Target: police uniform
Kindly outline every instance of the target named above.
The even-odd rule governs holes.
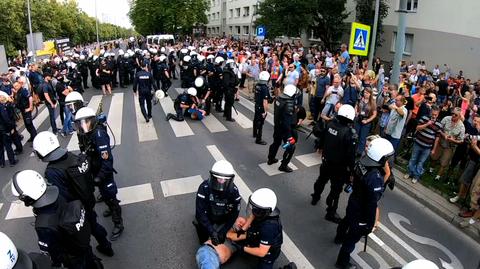
[[[182,121],[184,120],[184,116],[188,113],[188,108],[186,109],[181,107],[181,105],[186,105],[190,108],[194,103],[190,95],[186,92],[182,93],[182,94],[178,95],[174,102],[174,108],[176,112],[176,115],[172,114],[173,113],[168,113],[166,119],[167,121],[171,119],[173,119],[177,121]]]
[[[253,125],[253,137],[255,137],[257,142],[262,142],[262,135],[263,125],[266,118],[262,115],[267,112],[264,109],[264,103],[265,99],[268,102],[271,98],[267,84],[257,84],[255,88],[255,109]]]
[[[261,269],[272,269],[275,261],[279,256],[281,252],[281,246],[283,242],[282,226],[279,215],[280,213],[279,209],[275,209],[270,215],[264,218],[260,219],[255,218],[250,226],[247,231],[247,235],[246,239],[244,243],[246,247],[259,247],[260,244],[270,246],[270,248],[266,256],[262,258],[259,258],[260,260],[256,268]]]
[[[214,97],[215,109],[218,112],[223,112],[222,107],[222,101],[224,93],[224,90],[222,86],[222,82],[223,72],[222,68],[218,65],[215,65],[212,72],[211,80],[209,79]]]
[[[116,196],[118,192],[114,177],[115,170],[113,167],[113,157],[110,145],[110,139],[105,127],[99,124],[94,130],[88,134],[88,139],[91,143],[87,152],[87,156],[90,157],[90,161],[92,169],[92,173],[98,186],[100,193],[109,209],[111,213],[113,223],[115,227],[122,231],[123,231],[123,226],[122,211]]]
[[[275,157],[281,144],[287,142],[289,138],[293,137],[297,142],[298,136],[297,132],[294,128],[296,125],[294,98],[283,94],[277,98],[275,102],[274,115],[274,124],[273,143],[269,146],[268,161],[270,164],[276,161]],[[286,167],[290,161],[293,156],[295,149],[295,145],[291,145],[286,148],[283,157],[280,167]]]
[[[100,88],[100,83],[99,79],[96,74],[96,71],[99,67],[99,59],[94,60],[93,57],[91,57],[88,62],[89,72],[90,70],[91,83],[94,88]]]
[[[104,227],[97,222],[97,215],[94,209],[95,204],[94,189],[94,184],[93,177],[91,173],[90,164],[86,156],[82,154],[78,156],[72,153],[68,152],[66,154],[57,160],[49,162],[45,171],[45,177],[47,181],[58,188],[61,196],[68,202],[76,200],[80,200],[85,207],[86,212],[86,216],[91,228],[91,233],[95,238],[99,245],[96,249],[111,251],[111,244],[106,237],[107,236],[107,232]]]
[[[356,163],[353,185],[353,191],[349,198],[345,218],[338,224],[335,240],[336,243],[343,243],[337,258],[337,265],[344,268],[348,268],[350,261],[350,254],[355,248],[355,244],[364,236],[369,234],[374,226],[376,214],[377,204],[383,194],[384,188],[384,178],[378,167],[365,167],[361,162]]]
[[[84,89],[88,89],[88,63],[84,60],[80,60],[78,64],[78,69],[80,72],[82,79],[83,83],[83,87]]]
[[[12,132],[15,127],[15,122],[10,115],[8,111],[6,103],[0,103],[0,165],[1,167],[5,166],[5,157],[4,150],[6,150],[10,165],[16,164],[14,152],[12,146]]]
[[[143,115],[147,122],[152,118],[152,86],[156,90],[158,90],[157,86],[156,86],[152,75],[149,71],[142,70],[137,72],[134,80],[133,91],[136,93],[138,89],[139,95],[139,100],[141,111]],[[145,111],[145,102],[147,107],[147,111]]]
[[[169,67],[168,67],[166,62],[164,61],[158,63],[158,72],[159,78],[162,84],[161,88],[162,90],[165,94],[165,96],[168,96],[168,90],[172,84],[169,77],[166,75],[169,71]]]
[[[205,111],[207,116],[208,114],[209,116],[211,109],[212,96],[211,91],[209,85],[207,81],[204,77],[200,77],[203,79],[204,83],[202,87],[199,87],[195,86],[196,91],[197,89],[197,94],[198,98],[203,100],[205,101],[205,105],[203,108]],[[208,98],[207,96],[208,94]]]
[[[119,55],[117,59],[117,63],[119,76],[119,83],[121,88],[124,88],[128,83],[127,64],[127,60],[123,55]]]
[[[215,233],[217,234],[220,239],[220,244],[224,241],[228,230],[231,229],[239,214],[240,208],[241,197],[237,188],[232,182],[228,189],[223,193],[216,192],[212,190],[209,184],[209,179],[200,184],[197,192],[196,201],[196,211],[195,215],[198,225],[196,225],[200,243],[204,243],[210,237]]]
[[[225,67],[223,71],[222,78],[222,84],[224,91],[225,97],[224,118],[225,116],[227,121],[234,121],[232,118],[232,108],[234,104],[236,90],[236,86],[237,86],[239,82],[238,78],[231,68],[227,67]]]
[[[175,56],[173,51],[168,55],[169,71],[170,77],[174,79],[177,79],[176,75],[176,71]]]
[[[338,200],[344,184],[349,178],[353,171],[354,164],[355,160],[356,136],[354,129],[350,127],[345,123],[341,122],[342,120],[336,118],[327,124],[320,138],[320,149],[323,149],[322,154],[322,163],[320,167],[320,173],[318,178],[314,184],[314,192],[312,195],[312,204],[316,204],[320,198],[326,184],[329,180],[331,183],[331,189],[326,201],[327,205],[327,214],[326,218],[334,219],[338,207]]]

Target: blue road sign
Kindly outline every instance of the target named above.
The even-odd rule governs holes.
[[[261,25],[262,26],[258,26],[256,29],[256,36],[259,37],[263,37],[263,39],[266,35],[266,30],[265,26]]]

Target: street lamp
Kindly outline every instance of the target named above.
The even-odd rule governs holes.
[[[406,14],[408,13],[407,8],[407,4],[406,0],[400,0],[399,10],[397,10],[399,17],[398,21],[397,32],[395,42],[395,53],[393,63],[393,68],[391,77],[390,81],[395,84],[399,84],[400,68],[400,61],[402,60],[405,44],[406,19]]]
[[[97,43],[97,47],[99,47],[99,28],[98,23],[97,8],[97,0],[95,0],[95,11],[96,27],[96,33]]]
[[[27,0],[27,5],[28,21],[29,25],[30,39],[31,44],[32,48],[31,47],[33,54],[33,59],[35,62],[36,50],[34,42],[32,30],[31,17],[30,0]],[[27,53],[28,55],[28,52]]]

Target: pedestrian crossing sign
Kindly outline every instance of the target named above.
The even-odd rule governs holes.
[[[349,49],[349,53],[353,55],[366,56],[368,55],[368,52],[370,36],[371,30],[370,32],[371,26],[362,24],[354,22],[352,24],[350,40]]]

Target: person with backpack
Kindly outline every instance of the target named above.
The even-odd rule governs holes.
[[[90,244],[90,225],[86,218],[86,211],[83,204],[80,200],[75,200],[68,202],[61,196],[58,187],[47,184],[44,178],[37,172],[33,170],[23,170],[15,173],[5,189],[9,191],[10,200],[17,199],[23,202],[26,207],[33,207],[33,211],[35,218],[35,230],[37,234],[39,249],[50,256],[53,267],[64,267],[70,269],[103,269],[102,261],[93,254]]]

